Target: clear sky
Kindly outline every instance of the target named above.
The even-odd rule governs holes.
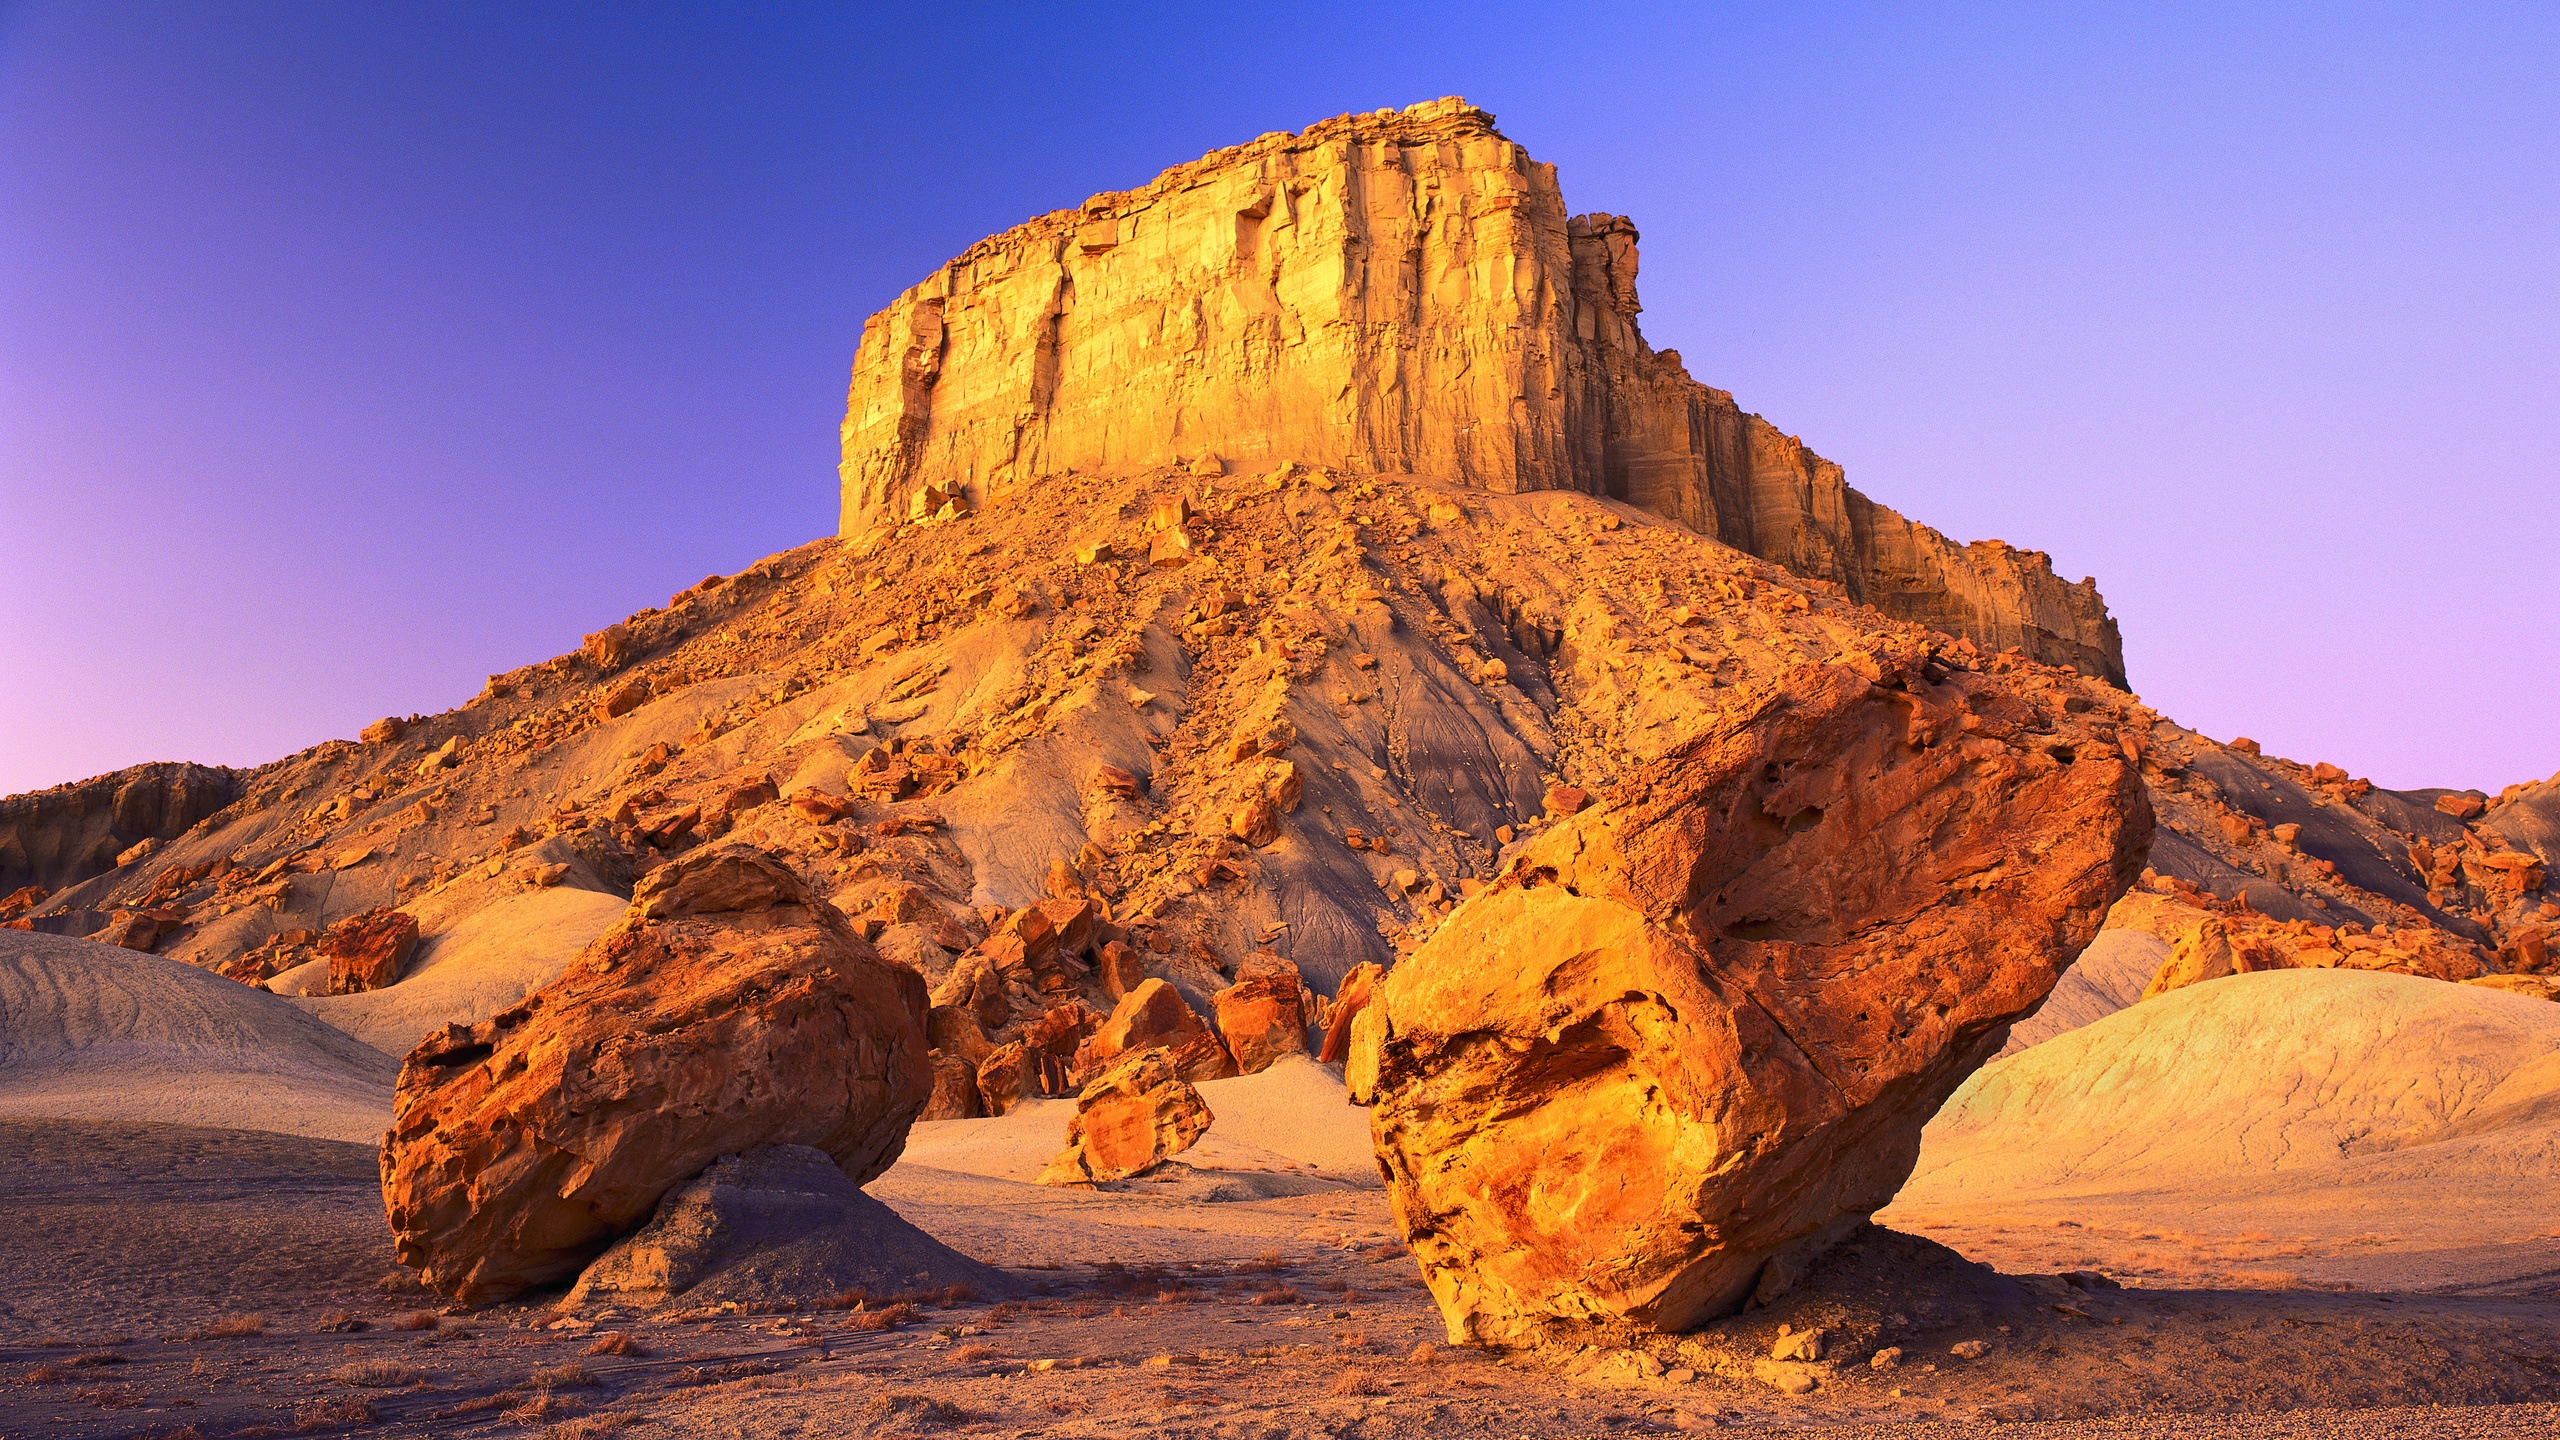
[[[1993,536],[2051,553],[2066,579],[2094,573],[2120,621],[2136,690],[2183,723],[2401,785],[2499,786],[2560,768],[2560,63],[2560,9],[2540,5],[2083,5],[707,6],[0,0],[0,794],[160,758],[256,764],[396,713],[436,710],[687,584],[831,531],[842,393],[863,317],[980,236],[1228,144],[1346,112],[1464,93],[1561,174],[1573,208],[1631,214],[1642,229],[1647,337],[1846,468],[1853,485],[1963,541]]]

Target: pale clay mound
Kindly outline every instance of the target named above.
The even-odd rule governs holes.
[[[2145,989],[2171,952],[2170,942],[2138,930],[2106,930],[2097,937],[2064,974],[2046,1000],[2033,1014],[2012,1026],[2009,1038],[1997,1058],[2008,1057],[2139,1003]]]
[[[321,1020],[394,1057],[404,1056],[425,1036],[449,1022],[473,1023],[491,1017],[557,977],[586,944],[621,918],[627,902],[611,894],[566,887],[532,891],[466,914],[440,935],[423,942],[402,980],[383,990],[339,997],[316,993],[291,1001]],[[321,971],[318,988],[325,989],[325,962],[313,962]]]
[[[1915,1175],[1878,1222],[1906,1227],[1934,1220],[2003,1226],[2135,1224],[2222,1235],[2260,1231],[2312,1245],[2311,1256],[2342,1243],[2411,1252],[2548,1238],[2560,1198],[2560,1006],[2526,996],[2385,973],[2310,969],[2233,976],[2172,991],[1984,1067],[1927,1127]]]
[[[145,1122],[267,1132],[371,1143],[389,1123],[396,1060],[297,1010],[293,1002],[182,963],[94,942],[0,930],[0,1115]]]

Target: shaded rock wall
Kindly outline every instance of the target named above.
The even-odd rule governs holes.
[[[865,323],[843,426],[841,531],[856,536],[910,518],[930,487],[964,489],[990,505],[1046,474],[1212,460],[1248,470],[1294,461],[1438,477],[1497,492],[1568,488],[1638,503],[1897,616],[2124,684],[2120,640],[2092,581],[2064,585],[2045,556],[1989,540],[1965,547],[1850,490],[1839,468],[1686,374],[1675,351],[1653,352],[1637,327],[1637,229],[1622,216],[1569,217],[1553,166],[1536,162],[1463,100],[1449,99],[1276,133],[1171,170],[1145,189],[1100,195],[980,242]]]
[[[242,785],[239,771],[182,762],[153,762],[75,783],[0,799],[0,895],[32,884],[53,891],[112,870],[122,852],[145,839],[173,839],[235,799]]]

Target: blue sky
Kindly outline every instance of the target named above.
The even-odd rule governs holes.
[[[1648,339],[1847,468],[1852,484],[1963,541],[1993,536],[2050,553],[2067,579],[2094,573],[2121,622],[2136,690],[2185,723],[2400,785],[2503,785],[2560,768],[2560,614],[2549,573],[2560,504],[2559,21],[2550,7],[2033,6],[755,7],[182,3],[0,5],[0,794],[161,758],[254,764],[395,713],[437,709],[688,583],[829,532],[842,391],[863,317],[978,237],[1231,143],[1348,111],[1464,93],[1561,174],[1569,203],[1638,221]]]

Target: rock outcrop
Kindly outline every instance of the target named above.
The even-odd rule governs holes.
[[[842,431],[842,533],[860,536],[970,502],[1000,506],[1052,473],[1187,463],[1211,472],[1310,462],[1368,474],[1405,472],[1506,493],[1559,487],[1626,500],[1844,591],[1888,614],[2125,684],[2120,640],[2092,581],[2064,585],[2045,556],[1991,541],[1963,547],[1848,488],[1840,468],[1686,374],[1675,351],[1652,351],[1637,327],[1637,229],[1622,216],[1569,216],[1553,166],[1536,162],[1462,99],[1446,99],[1265,136],[1168,171],[1145,189],[1099,195],[980,242],[866,322]]]
[[[415,917],[399,910],[379,908],[350,917],[331,927],[317,942],[318,954],[328,962],[327,994],[346,995],[378,990],[397,981],[415,949],[420,929]]]
[[[734,844],[700,851],[653,871],[638,887],[624,922],[597,938],[557,980],[487,1022],[431,1035],[406,1060],[381,1158],[385,1201],[399,1259],[440,1292],[477,1305],[575,1274],[615,1239],[645,1222],[665,1194],[723,1155],[770,1145],[809,1145],[825,1152],[858,1185],[892,1164],[930,1091],[922,977],[881,960],[844,918],[777,860]]]
[[[1092,1184],[1129,1178],[1192,1146],[1209,1128],[1214,1117],[1197,1090],[1176,1071],[1174,1051],[1157,1047],[1122,1054],[1077,1093],[1077,1112],[1069,1123],[1065,1147],[1038,1177],[1041,1183],[1063,1185]]]
[[[2050,989],[2139,870],[2152,821],[2136,769],[2114,745],[1987,677],[1949,671],[1914,647],[1844,665],[1805,667],[1746,689],[1720,719],[1536,842],[1386,980],[1381,997],[1354,1025],[1375,1055],[1356,1058],[1395,1212],[1457,1342],[1521,1343],[1554,1322],[1625,1321],[1677,1331],[1727,1311],[1888,1202],[1909,1172],[1926,1119]]]
[[[136,766],[80,782],[0,799],[0,894],[35,885],[56,891],[114,870],[141,842],[172,840],[236,799],[241,789],[241,772],[187,763],[163,762]],[[137,862],[150,858],[148,849],[132,858]]]

